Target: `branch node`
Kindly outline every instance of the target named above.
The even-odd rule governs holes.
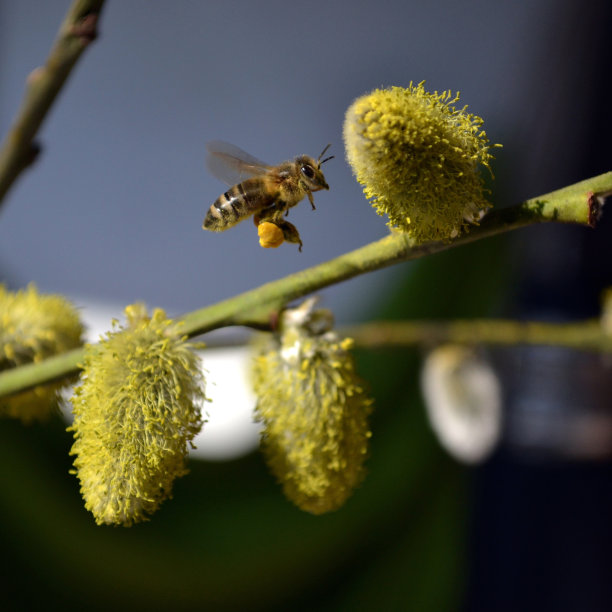
[[[41,82],[45,74],[45,67],[41,66],[37,66],[39,67],[34,68],[27,77],[26,82],[28,86],[34,86]]]
[[[588,213],[588,224],[590,227],[594,227],[600,219],[602,214],[603,207],[605,199],[605,195],[599,194],[594,193],[593,191],[589,191],[587,195],[589,215]]]
[[[280,318],[280,314],[278,310],[273,310],[269,315],[269,322],[270,330],[273,331],[277,331],[279,327]]]
[[[23,163],[23,167],[24,169],[28,167],[34,163],[37,159],[42,150],[42,145],[34,140],[30,144],[24,156]]]
[[[72,26],[70,33],[74,36],[78,37],[85,46],[87,45],[97,38],[98,34],[97,27],[99,14],[96,12],[92,12],[81,17],[79,21]]]

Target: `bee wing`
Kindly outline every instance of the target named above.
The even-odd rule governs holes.
[[[271,170],[270,166],[247,153],[241,149],[229,143],[221,141],[214,141],[207,143],[207,155],[206,164],[212,175],[229,185],[237,184],[249,177],[262,175],[267,173]]]

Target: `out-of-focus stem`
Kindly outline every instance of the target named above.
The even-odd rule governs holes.
[[[612,338],[606,334],[598,320],[593,320],[571,323],[523,322],[509,320],[476,319],[457,321],[409,321],[375,322],[343,328],[339,330],[343,335],[353,338],[357,347],[370,348],[397,346],[418,346],[429,347],[444,343],[509,346],[523,344],[558,346],[579,350],[612,352]]]
[[[34,161],[39,151],[35,138],[39,128],[72,69],[82,53],[96,37],[98,16],[105,0],[74,0],[60,27],[59,32],[44,66],[35,68],[27,78],[25,95],[16,117],[0,148],[0,203],[21,172]]]

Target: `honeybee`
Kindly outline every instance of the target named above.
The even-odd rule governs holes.
[[[331,156],[320,160],[331,145],[327,145],[316,160],[305,154],[275,166],[267,165],[244,151],[228,143],[217,141],[207,144],[208,153],[207,165],[213,175],[232,186],[211,205],[203,222],[203,229],[223,232],[253,214],[256,226],[265,221],[272,223],[281,229],[285,241],[297,243],[301,252],[302,244],[297,228],[282,218],[306,196],[314,210],[313,192],[330,189],[321,170],[321,165],[335,156]]]

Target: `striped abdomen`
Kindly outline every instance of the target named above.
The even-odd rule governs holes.
[[[260,178],[250,178],[232,187],[218,198],[209,209],[203,224],[204,229],[215,231],[224,231],[255,212],[273,203],[275,198],[266,190],[264,181]]]

